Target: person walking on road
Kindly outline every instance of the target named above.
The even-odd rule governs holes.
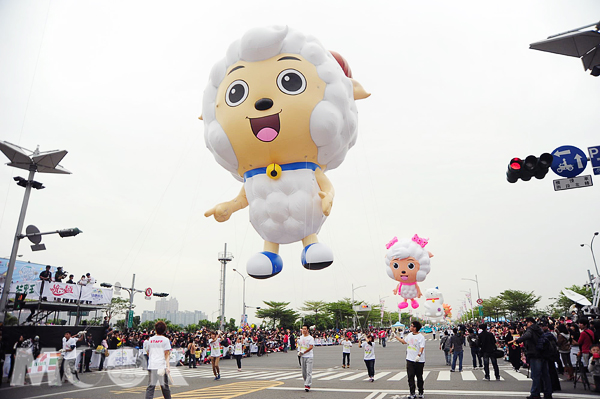
[[[375,368],[375,357],[373,337],[371,335],[367,335],[365,340],[361,344],[361,346],[364,350],[364,361],[367,369],[368,375],[370,382],[374,382]]]
[[[482,355],[480,346],[479,337],[476,332],[473,328],[469,328],[468,331],[469,333],[467,337],[467,341],[469,345],[471,352],[473,365],[473,369],[477,369],[477,364],[479,364],[479,368],[483,368],[482,359]]]
[[[303,324],[302,329],[302,335],[298,339],[298,355],[300,359],[302,371],[302,376],[304,380],[304,387],[306,392],[309,392],[312,384],[313,355],[313,349],[315,342],[313,337],[309,333],[308,326]]]
[[[462,372],[464,348],[463,347],[465,344],[465,338],[463,334],[463,331],[456,328],[453,329],[454,334],[450,337],[451,346],[450,351],[452,354],[452,359],[451,372],[455,372],[457,358],[459,361],[459,372]]]
[[[155,325],[156,335],[152,336],[148,341],[148,367],[149,381],[146,390],[146,399],[153,399],[155,388],[158,382],[161,387],[162,394],[165,399],[171,399],[171,393],[168,385],[169,381],[170,366],[169,362],[171,347],[169,339],[164,336],[166,329],[166,324],[162,321],[158,321]],[[159,382],[159,377],[163,380]]]
[[[448,331],[444,331],[444,335],[442,337],[441,335],[440,344],[440,350],[443,350],[445,355],[446,366],[450,366],[451,365],[451,361],[450,348],[451,347],[450,338]]]
[[[487,331],[487,324],[480,324],[481,333],[479,335],[479,345],[481,353],[483,357],[484,367],[484,380],[490,381],[490,376],[489,363],[491,359],[493,367],[496,380],[500,382],[499,366],[498,368],[497,359],[494,354],[496,348],[496,341],[495,336],[491,332]]]
[[[242,371],[241,362],[244,352],[244,345],[243,340],[241,335],[238,335],[234,348],[234,355],[238,367],[238,371]]]
[[[350,366],[350,359],[351,349],[353,345],[348,336],[346,336],[342,342],[341,344],[343,348],[343,363],[342,367],[345,368],[349,368]]]
[[[410,393],[408,397],[409,399],[424,398],[424,389],[423,372],[425,361],[425,356],[424,352],[425,348],[425,337],[418,332],[421,328],[421,324],[417,321],[413,321],[409,327],[410,333],[405,337],[402,336],[396,333],[396,338],[403,344],[407,345],[406,364],[407,375]],[[418,395],[415,395],[416,390],[415,383],[415,376],[417,380]]]

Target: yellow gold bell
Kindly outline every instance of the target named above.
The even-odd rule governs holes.
[[[282,171],[281,167],[277,164],[273,163],[274,164],[270,164],[266,169],[266,172],[267,176],[275,180],[280,178],[281,176]]]

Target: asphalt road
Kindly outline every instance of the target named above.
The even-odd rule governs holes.
[[[393,340],[386,347],[376,346],[375,383],[367,381],[366,368],[362,359],[362,350],[356,345],[352,348],[351,367],[347,369],[341,367],[341,346],[316,347],[315,352],[312,389],[310,393],[305,392],[296,353],[275,353],[265,356],[242,359],[242,371],[238,373],[235,360],[221,359],[221,378],[218,382],[213,379],[210,365],[201,365],[194,369],[186,367],[172,367],[172,375],[176,385],[171,387],[173,398],[232,398],[237,397],[257,399],[301,398],[396,399],[405,398],[408,393],[408,385],[405,370],[405,346]],[[508,362],[499,359],[501,381],[495,381],[492,370],[492,381],[483,381],[484,370],[473,370],[469,348],[465,353],[463,373],[451,373],[445,363],[443,352],[439,350],[439,341],[432,341],[428,334],[425,370],[425,397],[450,399],[467,397],[480,398],[526,398],[532,381],[527,378],[527,369],[515,374]],[[117,369],[108,371],[81,374],[81,379],[85,386],[78,387],[68,384],[52,388],[44,381],[38,386],[7,387],[5,383],[0,390],[0,398],[30,399],[55,398],[112,398],[127,399],[144,397],[147,383],[147,372],[141,369]],[[598,398],[599,395],[584,390],[580,383],[575,389],[572,382],[562,381],[562,391],[553,393],[555,398],[575,399]],[[158,386],[154,397],[162,397]]]

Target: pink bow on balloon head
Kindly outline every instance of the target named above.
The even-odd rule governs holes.
[[[398,241],[397,237],[394,237],[390,242],[386,244],[386,249],[388,249],[394,245],[394,244],[398,242]]]
[[[423,249],[428,243],[428,239],[424,238],[420,238],[416,233],[411,240],[416,243],[422,247]]]

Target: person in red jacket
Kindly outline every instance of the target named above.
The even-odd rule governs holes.
[[[594,341],[594,333],[589,327],[589,322],[587,318],[580,318],[578,321],[581,333],[578,342],[580,348],[578,356],[581,356],[582,364],[587,365],[589,360],[590,349]]]

